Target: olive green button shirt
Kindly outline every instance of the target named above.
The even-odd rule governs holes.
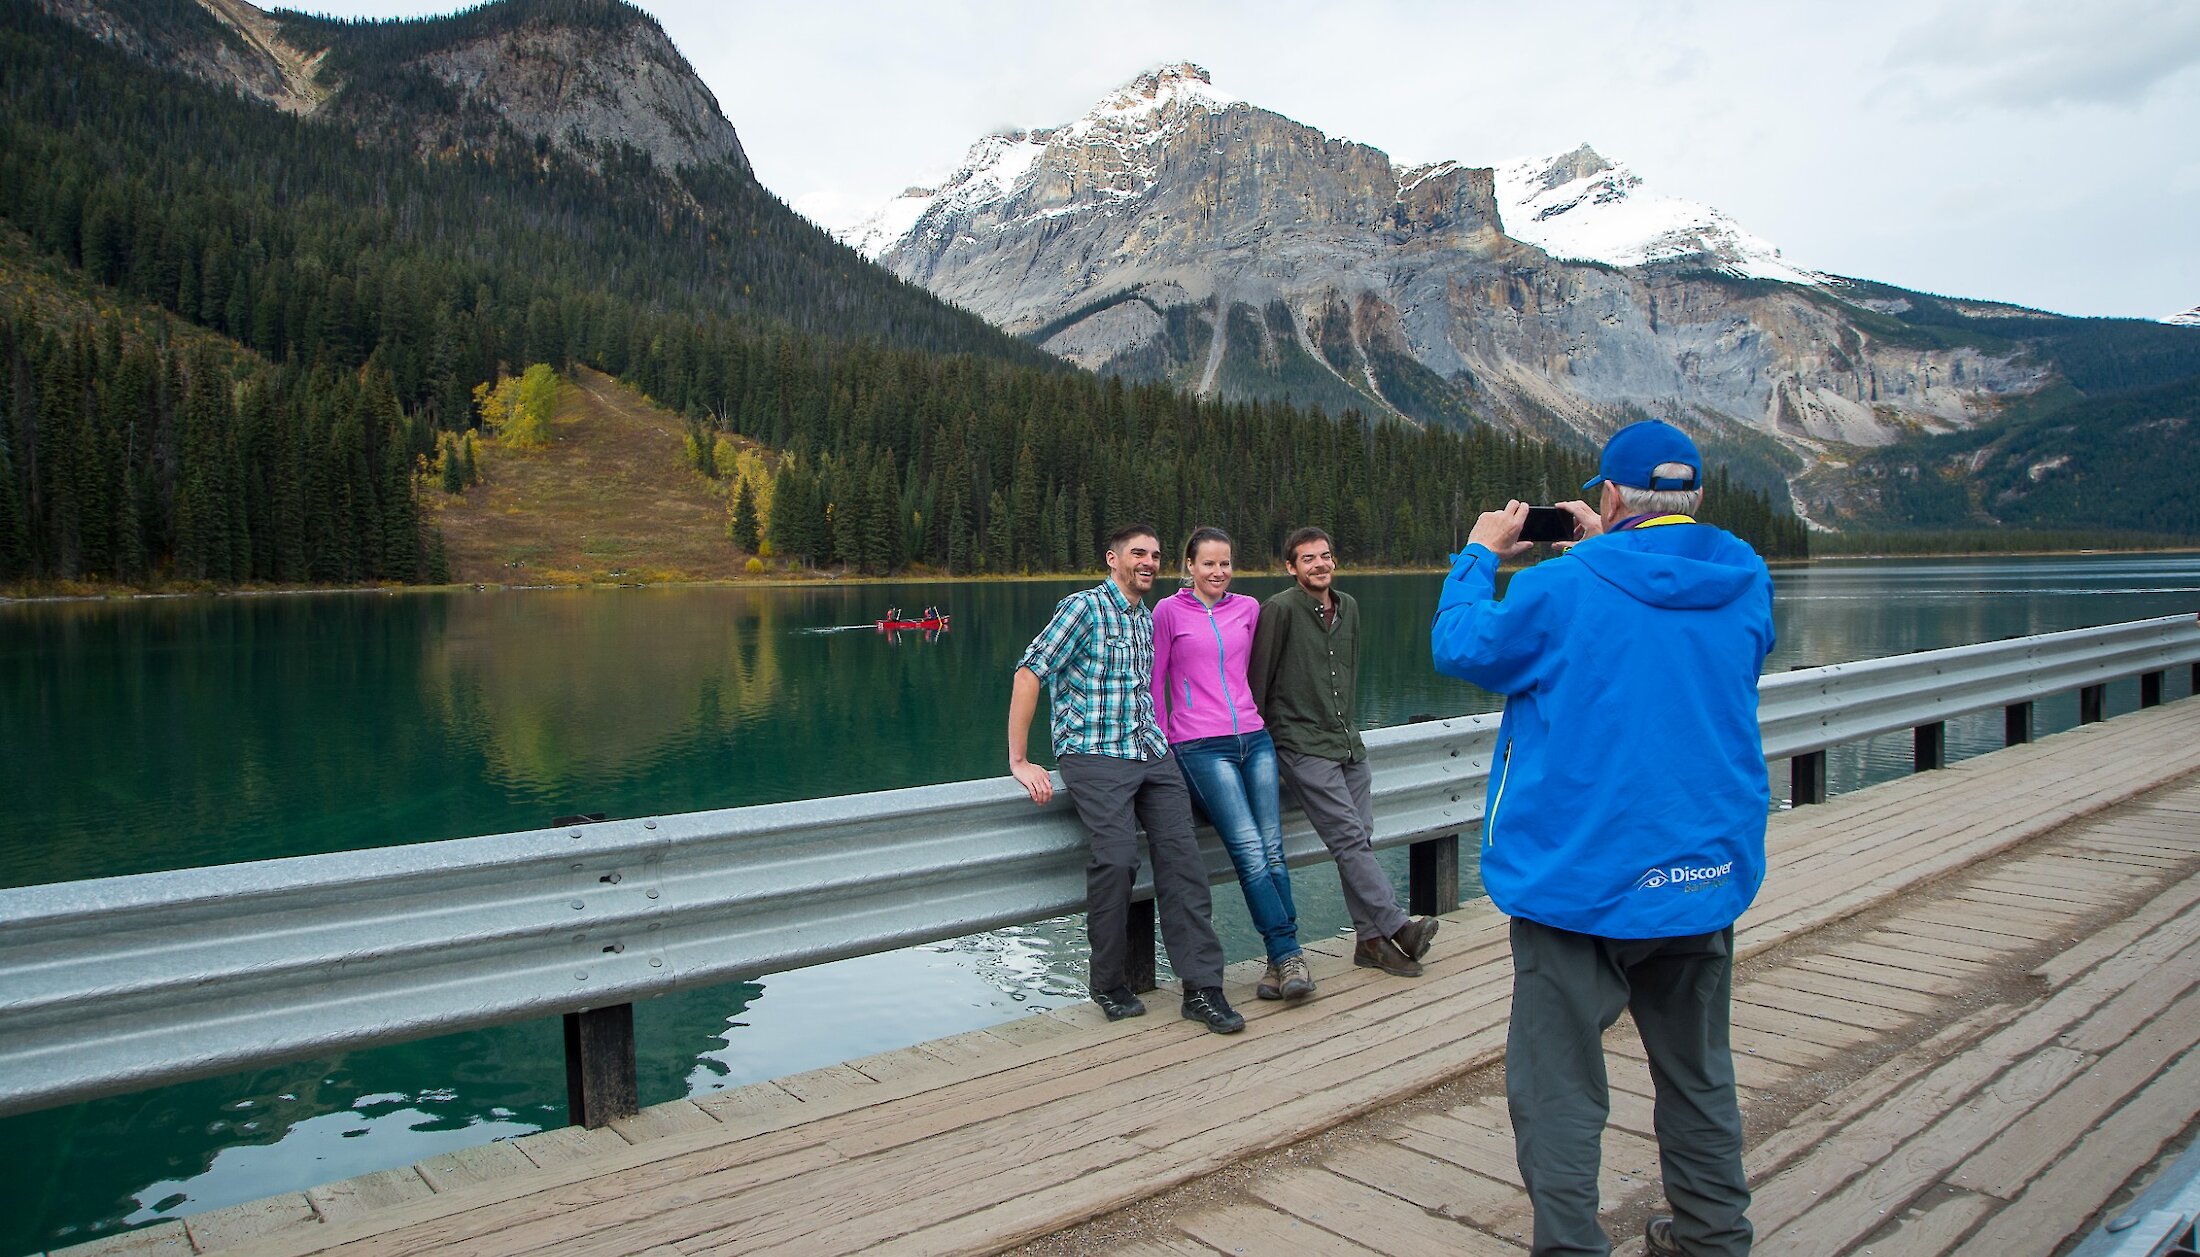
[[[1268,598],[1263,604],[1249,662],[1251,695],[1276,745],[1295,752],[1342,762],[1356,762],[1366,759],[1355,708],[1359,624],[1356,600],[1331,588],[1338,610],[1333,624],[1325,623],[1318,600],[1296,584]]]

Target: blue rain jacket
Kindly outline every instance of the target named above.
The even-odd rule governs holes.
[[[1710,524],[1677,523],[1604,534],[1513,576],[1504,599],[1495,599],[1496,556],[1479,544],[1463,549],[1444,585],[1431,635],[1435,668],[1507,697],[1487,794],[1480,867],[1484,887],[1503,912],[1579,933],[1626,939],[1676,937],[1722,930],[1749,907],[1762,881],[1769,788],[1757,716],[1757,680],[1774,640],[1770,575],[1749,545]]]

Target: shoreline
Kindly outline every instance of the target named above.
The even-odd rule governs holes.
[[[102,586],[65,592],[25,593],[0,588],[0,605],[45,603],[238,598],[344,594],[358,595],[563,590],[746,588],[763,589],[929,583],[964,584],[1104,579],[1104,568],[1081,571],[1011,574],[946,575],[918,572],[882,576],[824,573],[655,581],[603,581],[524,583],[455,582],[440,584],[387,584],[218,587],[144,590],[126,586]],[[1821,562],[2200,554],[2200,545],[2182,547],[2023,549],[1985,551],[1821,554],[1805,559],[1767,559],[1770,568],[1795,568]],[[1451,569],[1447,566],[1352,566],[1339,571],[1344,575],[1441,575]],[[1254,577],[1279,576],[1284,573],[1246,570],[1239,575]],[[1529,565],[1507,563],[1503,570],[1513,571]]]

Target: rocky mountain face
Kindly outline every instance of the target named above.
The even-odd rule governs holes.
[[[1717,211],[1645,192],[1640,179],[1588,148],[1496,169],[1450,162],[1402,168],[1374,147],[1340,140],[1217,91],[1205,70],[1184,63],[1139,76],[1072,124],[985,137],[946,183],[910,191],[844,236],[899,274],[1093,369],[1177,380],[1204,391],[1392,411],[1423,422],[1492,421],[1531,431],[1595,437],[1646,411],[1675,417],[1794,468],[1766,437],[1810,458],[1830,446],[1879,446],[1911,432],[1961,430],[1995,414],[2002,399],[2041,388],[2050,371],[2019,351],[1945,343],[1850,301],[1846,283],[1796,266]]]
[[[724,169],[751,177],[745,153],[715,99],[653,18],[620,0],[507,0],[432,23],[344,22],[292,13],[270,14],[243,0],[178,0],[169,8],[94,0],[37,0],[46,10],[139,57],[284,108],[353,129],[367,139],[410,145],[425,153],[492,152],[502,148],[552,150],[594,171],[630,166],[634,153],[645,154],[659,172]]]

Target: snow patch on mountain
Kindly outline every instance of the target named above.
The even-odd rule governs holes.
[[[2200,327],[2200,306],[2196,306],[2181,313],[2168,316],[2161,321],[2172,325]]]
[[[873,260],[912,235],[935,208],[953,216],[1007,202],[1028,184],[1034,166],[1050,147],[1112,152],[1116,161],[1092,164],[1110,168],[1109,183],[1088,190],[1101,200],[1056,205],[1024,215],[1033,219],[1054,217],[1141,195],[1159,175],[1155,153],[1188,114],[1217,112],[1243,102],[1214,87],[1209,71],[1187,61],[1144,72],[1101,100],[1081,118],[1064,126],[1000,130],[973,144],[961,165],[938,187],[911,187],[866,219],[837,233],[841,240]]]
[[[1496,167],[1497,192],[1506,233],[1560,258],[1627,266],[1699,259],[1708,267],[1741,276],[1810,285],[1824,284],[1828,277],[1788,262],[1777,248],[1713,207],[1655,193],[1632,170],[1607,160],[1585,144],[1564,154],[1507,162]]]
[[[1055,130],[1008,128],[987,135],[971,146],[962,164],[937,187],[911,186],[868,218],[838,233],[842,241],[873,261],[911,233],[930,210],[943,205],[951,211],[978,208],[1007,198],[1045,151]]]

